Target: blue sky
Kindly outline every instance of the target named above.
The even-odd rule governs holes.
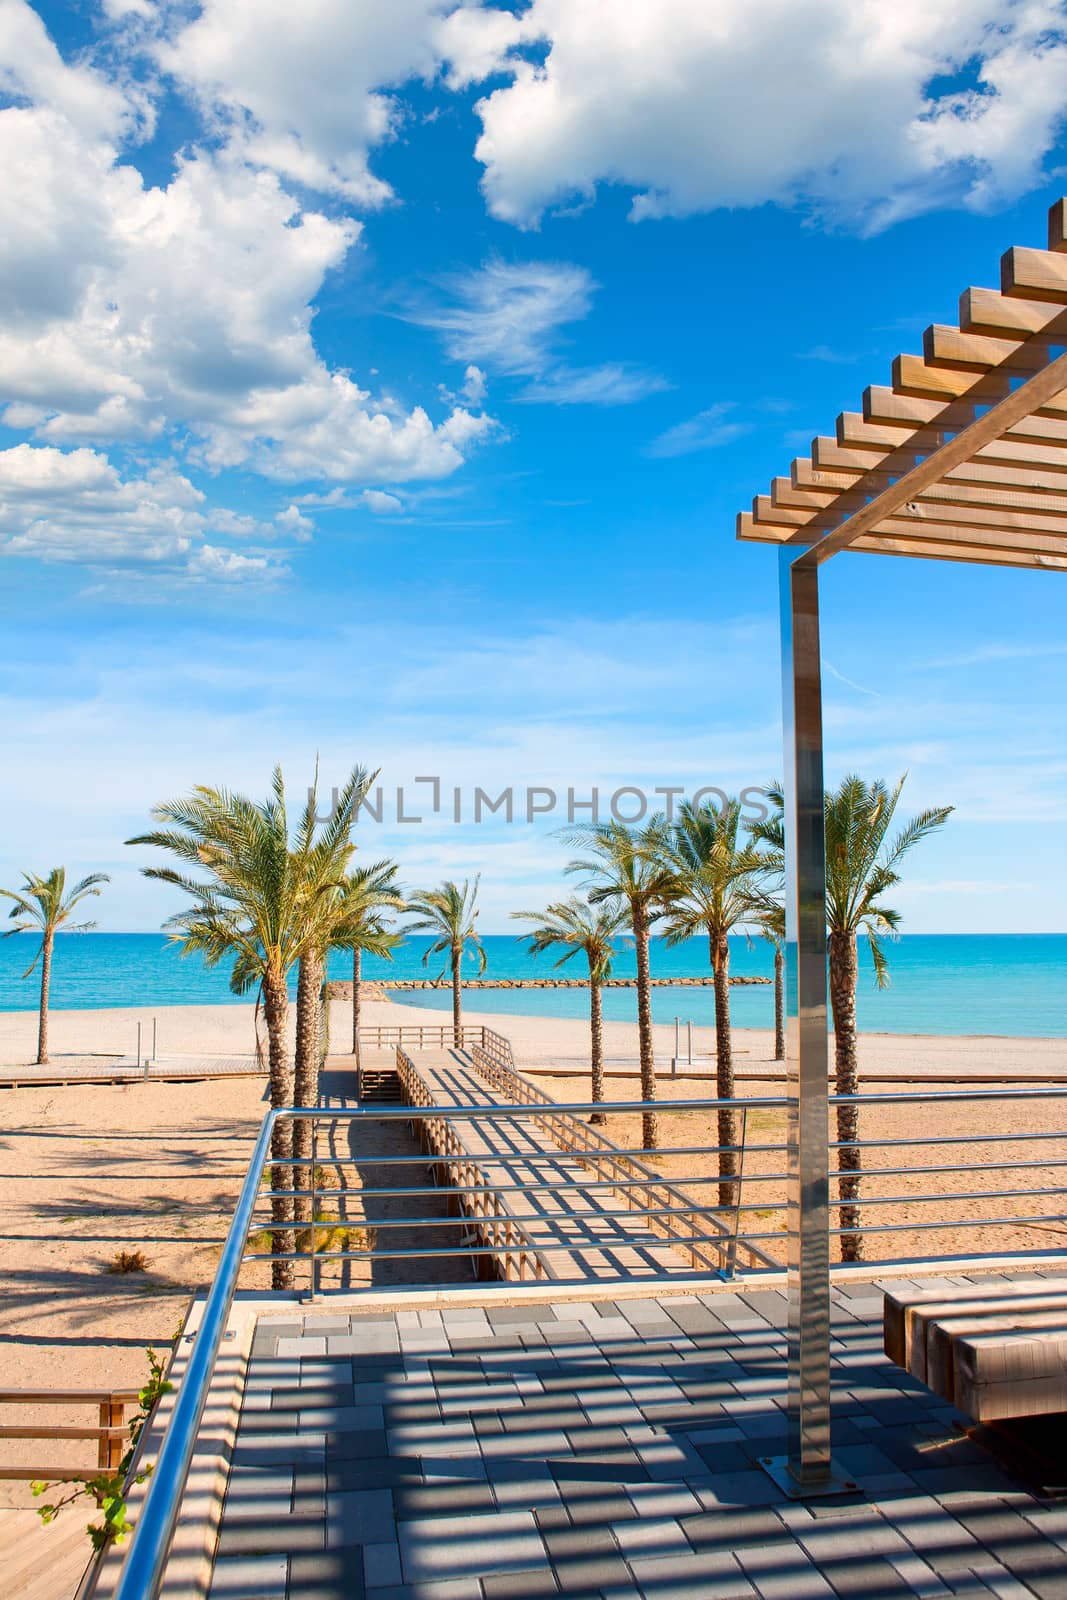
[[[397,854],[410,886],[482,870],[486,927],[559,891],[567,791],[752,786],[780,773],[775,554],[734,542],[734,515],[844,410],[936,321],[953,322],[963,287],[996,284],[1000,253],[1012,243],[1043,245],[1045,208],[1063,189],[1067,24],[1059,4],[903,3],[548,0],[513,6],[426,0],[163,4],[133,0],[37,5],[10,0],[0,8],[0,304],[0,547],[6,599],[0,666],[5,759],[0,882],[56,862],[113,874],[99,917],[107,929],[155,928],[173,904],[120,841],[143,827],[150,804],[202,780],[262,791],[277,759],[299,797],[318,756],[326,789],[356,762],[382,767],[384,822],[360,824],[368,851]],[[957,806],[947,831],[915,856],[898,900],[912,931],[1062,930],[1066,667],[1061,588],[1055,576],[849,555],[827,569],[825,645],[829,774],[909,775],[908,801]],[[515,791],[515,819],[472,820],[475,788]],[[530,825],[522,817],[529,788],[552,788],[560,805]],[[434,817],[418,776],[441,778],[442,810]],[[421,822],[396,823],[396,788]]]

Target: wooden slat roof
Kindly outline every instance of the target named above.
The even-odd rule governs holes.
[[[969,288],[960,297],[959,326],[933,325],[925,331],[922,355],[899,355],[893,363],[891,386],[866,389],[861,412],[842,412],[833,435],[814,439],[810,457],[794,459],[789,477],[778,477],[737,520],[740,540],[808,546],[816,563],[843,549],[1012,566],[1067,570],[1067,200],[1058,200],[1049,212],[1048,250],[1013,247],[1002,257],[1000,290]]]

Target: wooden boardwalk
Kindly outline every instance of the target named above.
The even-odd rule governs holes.
[[[10,1088],[88,1083],[109,1084],[144,1080],[193,1081],[206,1078],[265,1075],[266,1067],[261,1067],[254,1056],[196,1055],[161,1056],[149,1060],[147,1067],[133,1056],[83,1056],[58,1057],[46,1065],[33,1064],[0,1066],[0,1088]]]
[[[625,1194],[612,1188],[588,1188],[590,1181],[604,1174],[555,1142],[537,1115],[437,1119],[442,1137],[452,1136],[448,1150],[434,1143],[432,1117],[423,1126],[428,1148],[444,1156],[436,1165],[446,1180],[469,1188],[473,1167],[479,1194],[468,1198],[464,1206],[480,1241],[500,1236],[502,1223],[513,1222],[513,1237],[525,1247],[527,1269],[543,1278],[570,1282],[608,1278],[661,1278],[665,1273],[692,1272],[691,1260],[654,1230],[639,1208],[627,1212]],[[405,1084],[405,1099],[427,1107],[494,1106],[502,1102],[478,1073],[466,1052],[453,1049],[430,1049],[408,1056],[415,1082]],[[507,1260],[518,1260],[518,1247]]]

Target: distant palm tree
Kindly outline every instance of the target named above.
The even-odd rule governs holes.
[[[561,967],[581,951],[586,956],[589,972],[591,1050],[591,1100],[600,1103],[604,1098],[603,1037],[601,984],[611,973],[615,937],[628,920],[626,911],[619,905],[606,904],[596,909],[575,896],[567,901],[554,903],[541,912],[515,912],[512,917],[537,924],[528,936],[531,953],[536,954],[559,947],[565,951],[553,965]],[[590,1123],[603,1124],[608,1120],[603,1113],[595,1112],[590,1117]]]
[[[642,1099],[647,1103],[656,1100],[656,1078],[651,1012],[650,927],[661,914],[673,879],[663,859],[665,824],[661,818],[654,818],[642,828],[616,822],[589,824],[562,834],[567,841],[586,850],[586,857],[571,862],[565,871],[584,875],[589,886],[588,897],[592,904],[615,903],[627,907],[635,941],[637,1005]],[[658,1143],[658,1120],[655,1111],[645,1111],[642,1117],[643,1147],[654,1150]]]
[[[856,995],[858,972],[857,935],[861,930],[868,938],[878,987],[887,987],[890,974],[881,938],[898,930],[900,913],[882,903],[881,896],[902,882],[896,866],[917,843],[943,826],[954,807],[928,808],[906,823],[890,842],[886,843],[907,774],[903,774],[891,791],[882,779],[869,783],[851,774],[824,797],[829,988],[835,1039],[836,1092],[849,1097],[858,1094]],[[859,1113],[855,1104],[837,1107],[841,1200],[858,1201],[860,1180]],[[784,862],[784,793],[779,783],[766,790],[778,814],[752,828],[753,836],[769,842]],[[847,1230],[841,1234],[841,1258],[847,1261],[862,1260],[862,1235]],[[844,1230],[859,1229],[862,1212],[856,1203],[840,1207],[840,1225]]]
[[[366,953],[391,959],[392,952],[401,941],[401,935],[386,928],[386,914],[404,911],[404,901],[397,881],[398,865],[394,860],[384,859],[364,867],[357,866],[347,876],[343,893],[343,913],[331,942],[335,948],[350,949],[352,956],[352,1048],[357,1070],[360,1065],[360,1047],[359,1036],[361,1008],[362,956]]]
[[[319,900],[336,892],[337,884],[312,861],[316,824],[316,799],[312,791],[291,843],[282,769],[274,768],[271,797],[262,803],[228,791],[198,785],[187,797],[155,806],[152,815],[162,826],[127,842],[161,849],[177,857],[182,866],[143,868],[145,875],[181,889],[193,903],[164,924],[184,955],[199,954],[210,967],[231,958],[230,990],[243,995],[258,986],[267,1028],[271,1106],[284,1109],[294,1103],[294,1080],[287,1035],[289,973],[318,935]],[[293,1121],[281,1118],[273,1131],[271,1185],[276,1192],[292,1189],[293,1132]],[[283,1254],[294,1251],[293,1202],[282,1192],[272,1199],[273,1249]],[[289,1259],[272,1262],[273,1288],[290,1289],[294,1284],[294,1263]],[[339,806],[324,830],[332,840],[351,827],[347,808]]]
[[[100,885],[110,882],[106,874],[98,873],[87,876],[66,893],[66,870],[63,866],[55,868],[45,877],[24,873],[21,890],[0,890],[0,896],[14,901],[9,915],[16,925],[0,934],[4,938],[20,932],[29,932],[41,935],[41,945],[23,977],[28,979],[40,960],[41,966],[37,1062],[44,1065],[49,1062],[48,1045],[49,993],[55,936],[57,932],[85,932],[97,927],[93,921],[76,924],[69,922],[73,911],[83,899],[100,895]]]
[[[761,935],[773,946],[774,979],[774,1059],[781,1062],[786,1058],[784,983],[785,904],[769,896],[757,917]]]
[[[461,966],[468,949],[476,958],[478,975],[485,973],[487,957],[478,935],[476,925],[478,913],[475,907],[480,875],[459,885],[447,880],[435,889],[417,892],[407,903],[406,911],[419,919],[408,925],[405,931],[411,934],[429,934],[433,940],[423,956],[423,964],[428,966],[431,955],[446,953],[448,958],[444,971],[450,971],[452,984],[454,1045],[459,1049],[462,1044]]]
[[[753,922],[762,903],[760,885],[768,870],[768,860],[749,842],[739,842],[742,803],[728,798],[720,808],[710,802],[698,807],[685,802],[673,827],[663,835],[663,862],[670,875],[665,937],[668,944],[678,944],[701,932],[707,935],[714,986],[716,1037],[717,1096],[721,1100],[732,1100],[735,1094],[729,990],[729,934]],[[736,1185],[730,1181],[738,1172],[738,1131],[735,1111],[721,1107],[718,1114],[719,1173],[719,1204],[726,1207],[736,1203]]]

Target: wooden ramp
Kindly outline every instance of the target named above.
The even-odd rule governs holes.
[[[479,1173],[479,1180],[502,1208],[492,1214],[512,1217],[525,1243],[537,1258],[539,1276],[568,1281],[604,1278],[660,1278],[666,1273],[692,1271],[690,1262],[651,1228],[639,1209],[627,1214],[625,1199],[613,1189],[589,1189],[590,1166],[556,1145],[535,1114],[494,1118],[447,1118],[453,1138]],[[467,1053],[453,1049],[424,1050],[407,1058],[416,1083],[405,1084],[405,1097],[410,1103],[444,1107],[500,1105],[500,1101],[473,1068]],[[454,1152],[440,1165],[462,1167],[462,1158]],[[484,1212],[469,1213],[474,1221]]]

